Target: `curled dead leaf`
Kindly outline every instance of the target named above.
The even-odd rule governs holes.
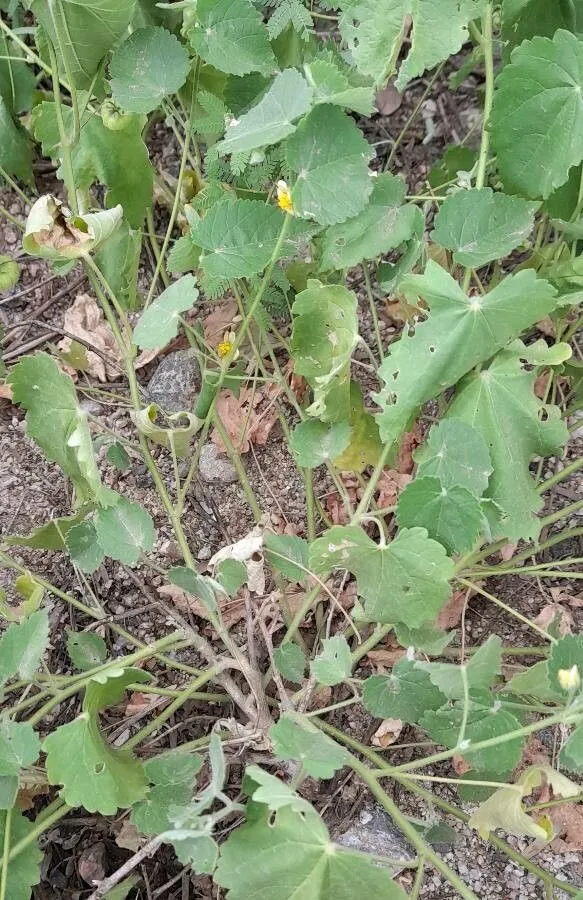
[[[236,300],[228,300],[216,305],[211,312],[205,318],[203,322],[203,329],[206,342],[209,346],[214,348],[222,339],[225,332],[230,330],[238,311]]]
[[[123,369],[121,355],[114,336],[95,299],[87,293],[82,293],[77,296],[72,306],[64,314],[64,329],[71,334],[99,350],[101,354],[87,349],[85,356],[88,374],[102,382],[115,379]],[[71,353],[73,342],[71,338],[66,337],[58,344],[58,348],[65,354]]]
[[[384,116],[389,116],[399,109],[402,103],[402,95],[396,88],[392,79],[390,79],[385,86],[385,87],[378,91],[375,97],[375,105],[379,113]]]
[[[558,631],[560,635],[570,634],[574,625],[574,620],[571,612],[559,603],[551,603],[544,606],[538,615],[534,620],[534,623],[545,630],[549,630],[551,626]]]
[[[397,740],[401,733],[403,728],[403,723],[401,719],[389,718],[382,721],[370,740],[372,745],[383,749],[393,744]]]
[[[176,608],[183,613],[190,613],[200,618],[208,620],[208,614],[202,602],[175,585],[169,584],[157,588],[159,595],[171,601]],[[241,597],[231,599],[222,594],[218,594],[219,607],[223,623],[228,630],[245,616],[245,600]]]
[[[375,498],[377,505],[381,510],[396,505],[399,496],[402,491],[413,478],[410,474],[401,473],[394,469],[385,469],[382,473],[377,483],[375,494]]]

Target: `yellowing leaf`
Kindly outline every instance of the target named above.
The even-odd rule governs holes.
[[[66,259],[75,259],[87,255],[107,239],[118,226],[121,221],[123,211],[120,205],[108,210],[76,216],[72,215],[59,200],[51,195],[43,195],[33,204],[27,218],[22,246],[29,254],[53,260]]]

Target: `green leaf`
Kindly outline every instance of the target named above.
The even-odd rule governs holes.
[[[173,450],[178,458],[183,458],[189,455],[192,437],[200,427],[200,421],[195,415],[188,412],[166,413],[156,404],[150,404],[143,409],[131,412],[131,417],[141,433],[145,435],[153,442],[169,450]]]
[[[22,574],[17,577],[14,583],[15,590],[24,598],[24,602],[22,606],[23,616],[27,617],[33,612],[38,610],[43,599],[45,590],[42,584],[37,581],[29,572]]]
[[[268,75],[276,70],[277,64],[261,14],[248,0],[198,0],[196,11],[197,20],[189,32],[189,38],[192,46],[203,59],[221,71],[241,76],[251,72],[259,72]]]
[[[264,804],[275,811],[284,807],[290,807],[297,812],[312,812],[312,808],[308,802],[294,792],[294,790],[279,778],[267,772],[255,765],[246,766],[243,788],[244,792],[256,802]],[[289,644],[285,646],[298,646]]]
[[[292,134],[297,129],[293,123],[311,108],[311,91],[304,78],[296,69],[290,68],[278,73],[268,89],[257,104],[239,118],[232,119],[227,127],[224,139],[215,147],[220,154],[247,152],[257,148],[273,145]]]
[[[310,13],[301,0],[277,0],[277,5],[270,17],[267,24],[270,39],[275,39],[284,33],[289,25],[305,41],[309,40],[310,32],[313,27],[313,22]]]
[[[395,635],[399,644],[403,647],[408,648],[412,647],[415,650],[430,656],[440,656],[445,648],[453,639],[456,631],[444,632],[431,623],[425,624],[419,628],[411,628],[404,623],[397,623],[395,626]]]
[[[16,285],[20,277],[20,268],[17,262],[7,255],[1,254],[0,257],[0,291],[7,291]]]
[[[6,719],[0,719],[0,776],[18,776],[22,767],[34,764],[37,760],[40,752],[40,742],[38,736],[30,724],[10,721]]]
[[[520,761],[524,739],[519,736],[482,749],[472,749],[472,745],[520,729],[521,725],[518,719],[512,714],[496,705],[489,708],[473,704],[468,713],[464,740],[470,743],[458,747],[458,741],[464,716],[463,703],[457,703],[453,706],[444,707],[437,711],[427,711],[421,719],[419,723],[436,742],[456,751],[477,771],[488,771],[500,777],[507,775]]]
[[[132,467],[130,458],[123,444],[119,441],[115,441],[107,447],[106,457],[108,462],[120,471],[123,472],[129,471]]]
[[[118,106],[127,111],[135,113],[148,113],[156,109],[165,97],[176,92],[184,85],[190,68],[190,60],[186,50],[172,33],[161,27],[147,27],[133,32],[114,53],[110,64],[111,86],[113,97]]]
[[[19,789],[19,780],[17,776],[0,776],[0,810],[7,810],[11,809],[15,806]]]
[[[33,613],[21,622],[11,624],[0,639],[0,686],[16,674],[28,681],[32,680],[48,645],[49,637],[49,627],[48,616],[45,610],[40,610]]]
[[[217,581],[229,596],[234,597],[242,586],[247,582],[247,570],[244,563],[235,559],[225,559],[220,562],[215,575]]]
[[[480,497],[486,488],[492,471],[488,447],[484,438],[480,432],[463,421],[448,417],[432,427],[427,439],[414,455],[417,466],[417,477],[422,478],[427,476],[437,478],[446,489],[457,485],[468,490],[476,497]]]
[[[541,529],[535,514],[544,504],[529,470],[529,464],[533,455],[543,456],[557,452],[567,438],[567,430],[557,407],[544,405],[535,395],[533,390],[538,368],[527,371],[525,364],[538,366],[545,357],[553,364],[552,353],[542,340],[526,348],[519,340],[494,357],[489,367],[471,374],[459,385],[457,394],[447,414],[463,420],[479,431],[487,442],[494,470],[484,496],[494,501],[503,511],[501,522],[493,529],[493,537],[505,537],[511,540],[536,540]]]
[[[6,101],[0,95],[0,131],[2,138],[0,145],[0,164],[8,174],[22,180],[28,185],[32,185],[34,180],[32,170],[32,148],[25,131],[13,119]]]
[[[226,200],[215,203],[202,219],[193,225],[191,233],[192,240],[206,252],[201,253],[200,264],[205,274],[213,278],[226,279],[249,277],[263,270],[270,261],[275,250],[284,222],[285,213],[258,200],[239,200]],[[294,219],[290,225],[288,233],[278,254],[278,259],[295,253],[298,237],[302,232],[306,233],[306,223]]]
[[[274,660],[277,670],[288,680],[301,685],[306,665],[306,660],[304,654],[299,646],[291,641],[282,645],[274,650]]]
[[[547,665],[546,661],[542,661],[531,666],[524,671],[514,675],[507,685],[507,690],[511,693],[535,698],[544,702],[551,702],[564,699],[564,695],[561,691],[550,688],[547,672]]]
[[[299,215],[313,219],[325,226],[343,222],[359,213],[365,206],[374,186],[367,166],[373,152],[356,125],[340,108],[329,105],[322,105],[314,108],[286,141],[286,160],[288,165],[298,176],[292,191],[293,206]]]
[[[321,684],[333,686],[341,683],[351,675],[353,663],[350,648],[345,638],[341,634],[330,638],[324,638],[322,642],[323,650],[310,662],[310,674]]]
[[[49,784],[62,785],[61,796],[70,807],[83,807],[90,812],[98,812],[104,815],[114,815],[120,808],[125,809],[145,797],[147,790],[147,781],[142,764],[131,755],[130,751],[113,749],[102,740],[97,723],[89,712],[85,711],[73,721],[56,729],[43,741],[43,749],[46,753],[46,771]]]
[[[188,829],[181,830],[175,830],[167,834],[169,840],[172,834],[171,841],[179,861],[184,865],[190,866],[198,874],[212,874],[215,870],[219,854],[219,848],[215,841],[207,834]]]
[[[454,261],[459,265],[477,268],[491,261],[500,259],[525,242],[531,232],[538,205],[520,198],[493,191],[488,187],[479,189],[461,190],[447,197],[439,209],[432,234],[432,239],[441,246],[453,251]]]
[[[174,566],[168,572],[168,577],[171,583],[177,586],[191,595],[200,599],[202,604],[210,616],[217,616],[219,611],[214,590],[212,584],[209,579],[200,575],[193,569],[183,566]]]
[[[443,545],[450,554],[471,550],[483,528],[483,515],[479,500],[465,488],[456,485],[449,487],[444,487],[438,478],[430,477],[417,477],[405,489],[399,497],[396,514],[399,526],[409,528],[420,526],[426,528],[429,536]]]
[[[447,185],[458,180],[458,172],[471,172],[477,160],[477,152],[469,148],[456,145],[449,145],[445,150],[443,156],[431,168],[427,176],[427,181],[437,194]]]
[[[95,261],[124,309],[134,309],[140,302],[138,287],[138,273],[142,243],[142,235],[139,230],[130,228],[124,220],[105,244],[98,248],[95,254]]]
[[[178,749],[171,754],[160,756],[147,761],[144,766],[146,775],[151,784],[146,798],[134,806],[131,813],[131,821],[142,833],[155,835],[174,828],[170,816],[173,807],[186,807],[191,801],[197,774],[202,766],[202,757]]]
[[[394,665],[390,674],[369,677],[363,684],[363,704],[373,715],[382,718],[397,718],[408,724],[416,724],[426,710],[436,710],[446,702],[446,698],[437,687],[432,684],[427,673],[417,668],[414,660],[400,659]]]
[[[559,758],[561,765],[570,771],[579,772],[583,771],[583,725],[579,725],[571,734],[561,749]]]
[[[306,584],[308,563],[308,543],[303,539],[294,535],[280,535],[267,532],[264,536],[264,543],[266,559],[270,566],[277,571],[279,571],[288,579],[302,584]]]
[[[497,79],[490,124],[493,148],[496,154],[499,172],[506,188],[529,198],[546,198],[567,180],[570,168],[580,163],[583,157],[583,43],[566,30],[558,30],[553,38],[537,37],[523,43],[513,51],[510,64],[504,66]]]
[[[63,51],[67,54],[74,84],[78,88],[85,89],[89,87],[92,79],[105,55],[125,33],[131,21],[134,12],[135,0],[62,0],[57,15],[61,15],[62,32],[65,37]],[[45,0],[33,0],[32,9],[38,22],[42,25],[55,46],[59,46],[49,5]]]
[[[391,623],[404,622],[411,627],[417,627],[434,619],[450,595],[449,579],[453,576],[453,564],[440,544],[428,538],[426,530],[421,528],[402,529],[394,540],[386,546],[377,545],[358,526],[334,526],[310,545],[310,568],[319,576],[334,568],[347,569],[357,578],[358,593],[365,599],[365,614],[368,620]]]
[[[0,55],[5,58],[0,59],[0,96],[4,101],[8,110],[11,115],[29,111],[32,105],[33,95],[36,85],[36,80],[31,66],[27,65],[23,52],[14,41],[9,41],[3,32],[0,36]]]
[[[152,206],[153,170],[141,133],[142,125],[138,119],[123,130],[113,131],[106,128],[99,116],[93,114],[82,124],[79,142],[72,148],[72,161],[77,189],[81,191],[88,190],[94,183],[101,183],[107,187],[106,201],[109,208],[121,204],[126,219],[133,228],[141,228],[147,208]],[[44,155],[62,161],[62,150],[59,139],[54,103],[43,103],[34,109],[32,126],[36,139],[42,142]],[[72,114],[67,106],[63,111],[65,125],[69,133],[72,126]],[[62,167],[58,171],[59,176],[63,176]]]
[[[141,875],[131,875],[109,890],[107,892],[104,896],[103,900],[126,900],[130,892],[141,880]]]
[[[110,669],[103,672],[94,674],[86,685],[83,703],[83,710],[93,715],[108,706],[114,705],[122,701],[126,691],[130,685],[152,682],[152,676],[145,670],[129,666],[123,668],[123,659],[120,659],[120,668]]]
[[[566,634],[552,644],[547,662],[547,672],[549,684],[551,689],[558,692],[562,697],[567,698],[568,692],[561,684],[557,674],[562,670],[567,671],[576,666],[580,677],[583,682],[583,635]]]
[[[295,372],[307,379],[314,392],[314,400],[306,412],[327,422],[336,422],[348,417],[350,410],[350,359],[358,340],[357,297],[342,285],[326,285],[310,278],[307,289],[296,295],[292,310],[294,316],[291,349],[295,364]]]
[[[214,877],[215,882],[228,890],[228,900],[248,900],[251,896],[265,900],[297,900],[301,897],[311,900],[349,900],[361,896],[377,897],[386,900],[406,900],[406,895],[392,879],[391,874],[381,868],[366,855],[337,848],[330,841],[327,828],[315,812],[296,813],[290,806],[285,806],[272,815],[267,808],[264,814],[255,816],[244,825],[234,830],[222,847],[219,864]]]
[[[299,466],[312,469],[317,467],[341,454],[347,447],[350,441],[351,427],[348,421],[343,421],[330,425],[318,420],[307,420],[299,424],[291,433],[289,441],[289,446]]]
[[[95,526],[99,543],[107,556],[131,566],[136,565],[141,554],[149,551],[153,548],[155,533],[154,524],[148,512],[138,504],[119,496],[115,506],[98,510],[95,521]]]
[[[412,337],[408,331],[394,344],[378,371],[386,385],[375,398],[384,411],[378,416],[381,439],[387,443],[397,440],[406,429],[410,419],[423,403],[437,396],[481,362],[485,361],[527,327],[547,315],[555,306],[556,291],[548,282],[538,279],[532,270],[525,270],[509,276],[486,295],[468,297],[450,275],[436,263],[430,260],[423,275],[406,275],[399,287],[408,300],[415,303],[420,296],[430,309],[427,319],[416,326]]]
[[[275,755],[284,760],[295,760],[299,762],[306,773],[316,778],[328,779],[332,777],[336,771],[342,768],[346,762],[346,754],[343,749],[307,720],[289,712],[280,718],[278,722],[269,729]]]
[[[315,59],[304,65],[304,71],[308,82],[314,93],[314,104],[326,103],[348,108],[357,112],[364,116],[370,116],[374,110],[373,85],[353,86],[346,74],[330,59]]]
[[[43,854],[39,849],[37,841],[33,839],[26,847],[26,852],[22,852],[9,863],[6,884],[6,898],[10,900],[30,900],[32,887],[40,882],[41,876],[40,865],[43,859]],[[27,839],[36,826],[21,814],[20,810],[12,810],[10,824],[10,846],[13,847],[21,841]],[[0,811],[0,845],[4,847],[7,813]]]
[[[73,665],[80,671],[87,671],[105,662],[108,655],[107,647],[102,637],[92,632],[76,632],[68,629],[67,638],[67,651]]]
[[[57,198],[51,195],[43,195],[32,206],[27,217],[23,241],[23,248],[27,253],[54,261],[65,261],[85,257],[110,237],[120,224],[122,216],[122,207],[118,205],[112,209],[76,216],[70,215]]]
[[[465,665],[468,691],[487,690],[501,673],[501,639],[497,636],[491,635],[485,643],[473,654]],[[449,699],[463,699],[465,694],[461,666],[444,663],[436,663],[418,662],[415,667],[428,673],[432,683]]]
[[[134,328],[134,340],[138,347],[145,349],[154,349],[166,346],[171,340],[177,336],[180,323],[181,314],[191,309],[196,303],[198,296],[194,275],[185,275],[169,286],[163,292],[142,314]]]
[[[468,39],[467,23],[481,14],[482,0],[342,0],[341,4],[343,12],[339,24],[341,36],[348,45],[359,71],[374,78],[379,85],[392,73],[404,35],[404,21],[406,16],[412,16],[411,50],[401,65],[396,85],[399,90],[403,89],[409,81],[458,51]]]
[[[504,47],[508,56],[513,48],[521,44],[524,40],[532,38],[536,35],[552,38],[558,29],[563,28],[572,32],[577,32],[577,14],[573,0],[569,0],[565,3],[550,4],[544,0],[503,0],[502,7],[502,35]]]
[[[70,555],[73,562],[81,571],[89,574],[95,572],[102,563],[105,557],[105,553],[99,542],[94,524],[90,522],[84,522],[69,529],[65,539],[66,548]]]
[[[410,239],[418,231],[423,218],[419,209],[413,204],[403,204],[406,188],[402,179],[386,172],[374,179],[373,188],[367,206],[356,216],[343,223],[329,227],[324,234],[322,245],[322,257],[320,266],[321,270],[348,268],[356,266],[365,259],[373,259],[394,249]]]
[[[200,248],[194,244],[190,235],[184,235],[176,240],[169,253],[167,259],[167,269],[170,274],[179,274],[193,270],[199,266]]]

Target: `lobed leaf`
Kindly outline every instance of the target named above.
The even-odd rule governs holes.
[[[113,54],[110,65],[112,95],[118,106],[127,111],[135,113],[148,113],[156,109],[165,97],[175,93],[184,85],[190,68],[190,60],[186,50],[172,33],[161,27],[146,27],[134,31]]]
[[[351,675],[353,664],[350,647],[343,635],[336,635],[330,638],[323,638],[322,643],[323,650],[310,662],[310,674],[321,684],[333,686],[341,683]]]
[[[198,0],[196,11],[196,22],[187,34],[192,46],[203,59],[221,71],[241,76],[251,72],[258,72],[269,75],[278,67],[261,14],[249,0]]]
[[[141,554],[152,549],[155,535],[154,524],[148,512],[138,504],[127,500],[123,497],[119,497],[115,505],[108,508],[98,510],[95,521],[95,527],[99,543],[107,556],[131,566],[137,563]]]
[[[374,716],[385,718],[397,718],[408,724],[416,724],[425,712],[430,709],[437,710],[446,702],[446,697],[431,681],[427,673],[418,668],[414,660],[403,658],[395,663],[390,674],[370,676],[363,684],[363,704]]]
[[[270,735],[275,755],[281,759],[298,761],[306,773],[316,778],[331,778],[335,772],[343,767],[346,761],[346,754],[344,750],[321,731],[307,720],[295,714],[289,713],[280,718],[278,722],[270,728]]]

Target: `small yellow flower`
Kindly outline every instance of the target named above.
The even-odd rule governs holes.
[[[228,331],[223,334],[223,339],[217,346],[217,354],[222,359],[229,357],[233,353],[236,337],[235,333],[232,331]],[[237,349],[232,357],[235,359],[240,355]]]
[[[557,675],[559,683],[562,689],[569,692],[577,690],[581,684],[581,679],[578,667],[575,663],[570,669],[562,669],[558,671]]]
[[[284,180],[279,180],[276,185],[277,189],[277,205],[286,213],[293,215],[294,211],[290,188]]]

